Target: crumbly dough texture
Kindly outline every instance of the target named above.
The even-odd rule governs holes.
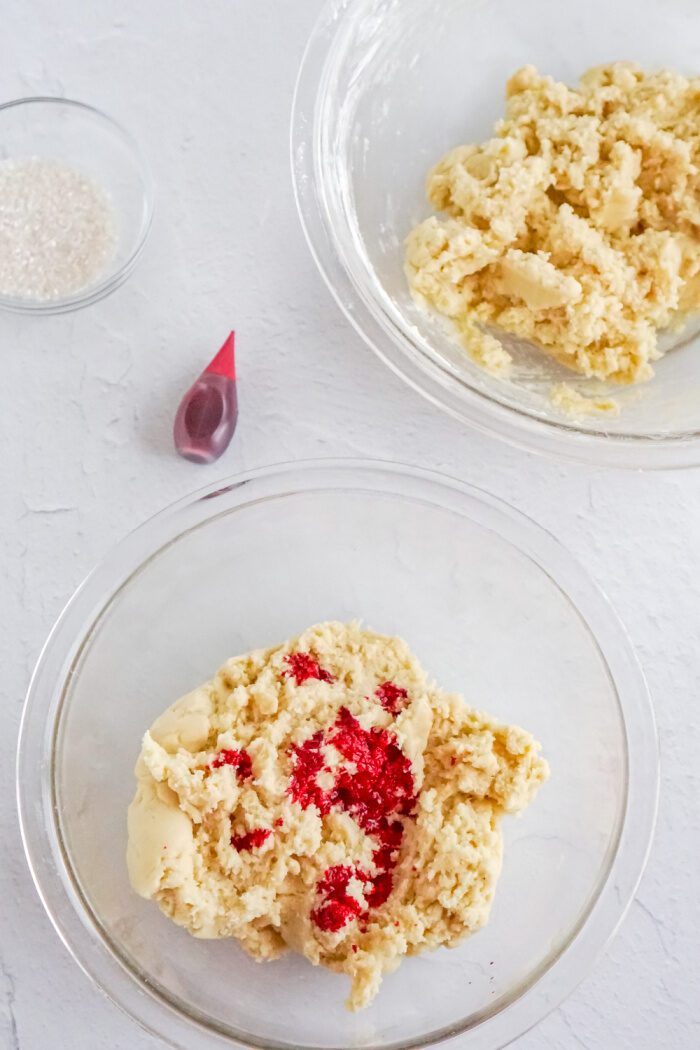
[[[363,629],[359,624],[322,623],[280,646],[257,650],[227,661],[214,678],[169,707],[145,735],[136,768],[138,787],[128,815],[128,871],[135,891],[156,901],[165,914],[199,938],[235,937],[256,960],[274,959],[289,948],[352,979],[349,1008],[366,1006],[377,992],[383,975],[395,969],[403,956],[442,946],[453,946],[487,922],[502,859],[501,816],[524,809],[549,771],[529,733],[472,710],[460,696],[446,693],[432,685],[404,642]],[[411,810],[400,815],[400,847],[394,856],[391,894],[378,908],[365,908],[366,883],[354,878],[345,889],[363,914],[332,930],[321,929],[314,920],[325,873],[344,865],[371,872],[376,869],[376,842],[348,812],[334,806],[324,814],[314,805],[302,806],[289,792],[296,750],[332,726],[344,708],[363,729],[397,745],[412,774],[416,795]],[[297,680],[289,669],[289,656],[296,653],[309,654],[332,680]],[[389,681],[406,697],[395,714],[377,700],[378,690]],[[245,753],[251,759],[248,776],[221,760],[221,755]],[[260,828],[269,833],[256,848],[241,848],[242,837]],[[325,749],[326,775],[343,758],[331,747]]]
[[[568,367],[584,375],[627,384],[649,379],[659,355],[658,330],[682,324],[683,316],[700,309],[700,77],[688,78],[666,70],[647,75],[637,64],[620,62],[588,70],[574,90],[526,65],[507,84],[506,113],[487,142],[454,148],[429,172],[427,196],[440,215],[428,218],[410,233],[406,247],[406,272],[416,300],[453,320],[471,356],[494,373],[507,374],[512,358],[487,326],[533,342]]]
[[[620,404],[614,399],[603,396],[586,396],[566,382],[554,385],[550,392],[550,400],[565,414],[575,418],[593,415],[605,415],[614,417],[620,415]]]

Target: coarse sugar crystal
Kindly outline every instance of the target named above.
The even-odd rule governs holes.
[[[41,301],[57,300],[73,295],[96,281],[105,270],[115,251],[117,236],[115,211],[108,194],[97,182],[72,167],[51,159],[30,157],[4,160],[0,164],[0,295],[22,299]]]

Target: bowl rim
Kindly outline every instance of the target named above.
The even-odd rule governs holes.
[[[617,929],[637,889],[651,846],[658,802],[659,758],[654,714],[644,676],[627,634],[604,593],[554,535],[503,500],[479,488],[439,472],[396,463],[350,459],[316,459],[260,467],[204,487],[155,514],[118,543],[77,588],[57,620],[41,652],[28,689],[21,720],[17,757],[17,802],[23,845],[33,881],[53,926],[77,964],[112,1001],[150,1032],[186,1050],[206,1050],[211,1047],[278,1048],[286,1044],[229,1037],[172,1003],[126,968],[96,927],[74,879],[60,834],[60,814],[55,803],[53,753],[63,695],[82,647],[116,595],[148,561],[183,534],[226,511],[215,503],[223,498],[229,511],[266,497],[327,488],[357,491],[358,485],[395,496],[420,493],[436,506],[467,510],[474,503],[503,538],[537,563],[564,595],[595,641],[615,690],[627,744],[627,800],[621,815],[618,841],[594,900],[560,954],[512,1001],[506,1001],[497,1013],[464,1029],[451,1028],[413,1041],[390,1044],[394,1049],[434,1045],[484,1046],[483,1037],[491,1037],[490,1047],[504,1046],[540,1021],[574,989]]]
[[[131,273],[143,251],[152,227],[155,210],[155,183],[150,165],[137,140],[122,124],[97,107],[77,100],[58,96],[44,96],[38,95],[18,98],[0,104],[0,128],[4,111],[20,107],[49,104],[83,111],[114,131],[128,148],[136,163],[140,178],[144,211],[139,231],[130,254],[117,270],[109,270],[105,277],[83,290],[56,300],[39,301],[0,294],[0,307],[11,312],[34,315],[55,315],[81,309],[109,295],[121,285]]]
[[[290,127],[290,156],[293,188],[302,230],[315,263],[332,296],[362,339],[391,370],[423,397],[455,418],[516,447],[570,461],[636,469],[676,469],[700,466],[700,432],[664,436],[605,432],[603,422],[599,430],[577,426],[576,421],[544,420],[500,401],[462,380],[458,391],[453,374],[424,352],[418,341],[411,338],[407,325],[399,324],[387,297],[363,289],[340,252],[334,222],[323,187],[325,167],[322,156],[322,110],[335,51],[361,12],[357,0],[326,0],[311,32],[301,60],[293,96]]]

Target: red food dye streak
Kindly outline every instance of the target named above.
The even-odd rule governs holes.
[[[298,686],[309,680],[320,680],[326,682],[333,682],[334,678],[332,674],[320,666],[318,662],[309,653],[299,652],[286,655],[285,661],[290,669],[283,672],[284,676],[293,676]]]
[[[378,841],[373,856],[374,875],[355,866],[339,865],[327,869],[316,888],[321,901],[310,915],[320,929],[336,932],[353,918],[365,919],[370,910],[386,902],[393,888],[392,871],[396,864],[403,834],[403,823],[396,817],[412,815],[415,802],[415,788],[410,763],[388,731],[375,726],[366,731],[346,708],[341,708],[334,724],[327,731],[319,730],[303,743],[291,748],[292,769],[288,794],[304,808],[314,805],[323,816],[335,808],[349,813],[366,833]],[[353,876],[365,884],[366,908],[347,894],[347,885]],[[347,762],[332,769],[325,765],[324,745],[332,745]],[[332,787],[320,788],[317,777],[322,772],[332,774]]]
[[[236,850],[240,851],[244,850],[249,851],[260,847],[272,833],[270,829],[257,828],[240,835],[233,835],[231,838],[231,844]]]
[[[219,753],[211,762],[211,769],[217,769],[227,765],[233,766],[239,778],[243,780],[251,778],[253,774],[251,758],[247,751],[234,749],[223,749]]]
[[[312,920],[323,931],[336,932],[352,919],[360,916],[364,910],[363,906],[356,898],[349,895],[347,891],[350,880],[354,877],[367,882],[367,878],[357,868],[346,865],[337,865],[328,868],[317,884],[317,892],[321,897],[321,902],[311,913]]]
[[[173,436],[176,449],[183,457],[197,463],[210,463],[219,458],[228,446],[235,430],[238,413],[234,344],[235,335],[232,331],[220,350],[184,396],[179,406],[174,423]]]
[[[282,827],[285,821],[281,818],[277,818],[274,822],[274,826],[277,827]]]
[[[391,872],[394,866],[394,862],[392,862],[390,870],[381,871],[372,878],[372,887],[365,895],[369,909],[377,908],[386,903],[393,889],[393,877]]]
[[[380,702],[383,708],[392,714],[396,715],[402,710],[409,698],[407,690],[398,686],[394,682],[387,681],[380,685],[375,692],[375,696]]]
[[[355,953],[358,951],[358,947],[357,944],[353,944],[352,943],[351,948],[354,954]]]
[[[324,816],[330,809],[330,793],[320,788],[317,782],[317,776],[325,767],[325,760],[321,750],[325,735],[323,730],[319,730],[301,745],[295,745],[291,748],[292,768],[289,790],[290,796],[304,808],[315,805]]]
[[[334,725],[329,732],[328,740],[348,762],[354,763],[356,771],[352,772],[344,765],[335,770],[336,779],[331,803],[349,812],[367,834],[378,837],[381,845],[389,845],[395,849],[395,833],[388,818],[395,814],[410,815],[415,801],[413,777],[409,760],[402,752],[389,732],[378,727],[365,730],[346,708],[341,708]]]

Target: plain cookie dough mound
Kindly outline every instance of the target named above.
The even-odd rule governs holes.
[[[366,1006],[376,994],[383,974],[395,969],[404,955],[457,942],[486,923],[501,865],[500,816],[524,809],[549,773],[530,734],[472,711],[459,696],[446,694],[432,686],[403,641],[362,629],[358,624],[323,623],[278,647],[251,652],[228,661],[214,678],[170,707],[145,735],[136,768],[138,788],[128,814],[128,870],[135,891],[154,900],[169,917],[198,937],[235,937],[256,960],[273,959],[290,947],[311,961],[351,976],[350,1008]]]
[[[617,63],[587,71],[576,91],[526,65],[507,84],[506,117],[496,124],[493,138],[480,145],[461,146],[448,153],[427,176],[428,199],[442,215],[428,218],[411,232],[406,243],[406,271],[414,297],[452,320],[471,355],[493,373],[507,374],[511,357],[485,325],[533,342],[568,367],[586,376],[632,384],[653,376],[652,362],[659,358],[658,330],[681,324],[684,315],[700,309],[700,77],[688,78],[666,71],[648,75],[633,63]]]

